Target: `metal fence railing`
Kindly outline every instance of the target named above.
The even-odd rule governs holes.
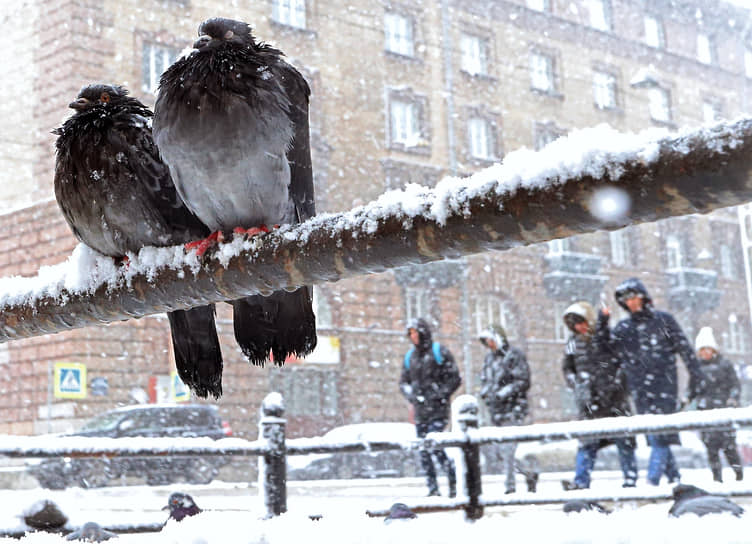
[[[464,484],[465,498],[449,500],[444,503],[433,503],[422,511],[464,509],[468,519],[479,519],[483,514],[484,506],[545,503],[546,499],[520,498],[499,500],[482,499],[480,445],[510,442],[551,441],[618,437],[647,433],[675,432],[684,430],[729,429],[752,425],[752,408],[723,409],[663,415],[646,415],[583,421],[562,422],[510,427],[479,427],[477,399],[469,394],[456,398],[459,430],[429,434],[426,438],[407,441],[328,441],[322,438],[286,439],[283,402],[280,394],[272,393],[262,403],[258,440],[250,441],[234,438],[216,441],[206,438],[135,438],[121,439],[74,437],[58,437],[52,444],[49,437],[5,436],[0,447],[0,456],[19,458],[80,457],[107,458],[181,456],[248,456],[261,459],[259,474],[259,486],[268,516],[277,516],[287,510],[287,456],[318,453],[355,452],[373,452],[393,450],[414,450],[456,447],[461,449],[463,462],[461,478]],[[623,498],[633,500],[661,498],[654,494],[645,497],[626,491]],[[369,510],[368,515],[384,515],[387,511]],[[610,495],[609,500],[619,499]]]

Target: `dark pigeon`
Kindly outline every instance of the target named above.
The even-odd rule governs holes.
[[[23,515],[24,522],[30,527],[36,530],[51,532],[57,532],[61,530],[68,521],[67,517],[61,510],[55,502],[46,499],[36,502],[28,508],[27,508]]]
[[[173,492],[168,499],[168,504],[162,510],[169,510],[168,520],[173,519],[177,521],[181,521],[185,518],[199,514],[202,510],[198,507],[192,497],[187,494],[179,492]]]
[[[610,514],[612,511],[608,509],[596,502],[577,499],[571,500],[564,503],[563,510],[566,513],[578,513],[586,511],[594,511],[605,514]]]
[[[120,86],[94,84],[83,88],[75,101],[68,106],[76,111],[60,128],[53,131],[58,137],[56,144],[57,152],[54,184],[56,199],[72,231],[80,241],[102,254],[122,260],[128,252],[138,252],[143,246],[167,246],[185,243],[207,235],[208,229],[183,204],[173,184],[167,167],[162,161],[152,138],[149,122],[152,112]],[[200,397],[221,396],[222,356],[214,322],[215,307],[209,305],[185,311],[168,312],[177,370],[182,380]]]
[[[695,514],[698,516],[703,516],[707,514],[711,514],[728,512],[739,518],[744,512],[744,509],[727,498],[711,494],[704,490],[692,485],[680,484],[674,487],[673,492],[674,503],[669,511],[670,516],[679,517],[686,514]]]
[[[66,536],[66,540],[76,540],[86,542],[102,542],[113,538],[117,538],[117,534],[104,529],[98,524],[94,522],[87,522],[79,529]]]
[[[161,77],[153,124],[154,136],[179,192],[186,204],[214,233],[223,235],[247,229],[249,234],[275,225],[299,223],[315,215],[308,118],[309,88],[301,73],[283,60],[281,51],[255,40],[247,23],[214,17],[202,23],[192,53],[174,63]],[[289,355],[303,356],[314,350],[317,341],[311,289],[305,286],[291,292],[277,291],[267,296],[255,295],[232,302],[235,337],[245,356],[254,364],[263,365],[271,352],[275,363],[282,364]]]
[[[402,520],[413,519],[418,516],[413,512],[410,509],[406,504],[402,503],[395,503],[391,506],[390,513],[385,517],[384,522],[386,523],[390,523],[395,520]]]

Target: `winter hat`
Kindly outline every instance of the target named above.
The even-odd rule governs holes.
[[[695,348],[697,352],[702,348],[710,348],[717,352],[719,351],[717,343],[714,337],[713,331],[711,327],[706,326],[701,328],[696,338],[695,343]]]
[[[591,304],[585,301],[578,301],[569,306],[565,311],[563,315],[563,318],[568,328],[574,332],[574,324],[578,321],[577,317],[587,322],[591,329],[594,327],[596,316],[595,310]]]
[[[648,292],[643,283],[637,278],[629,278],[618,285],[615,292],[615,298],[617,302],[623,309],[628,310],[625,300],[630,295],[636,295],[642,297],[644,304],[648,305],[652,305],[652,300],[648,293]]]
[[[501,325],[496,324],[492,324],[480,333],[478,338],[481,343],[485,345],[486,340],[493,340],[499,349],[507,344],[507,338],[505,330]]]

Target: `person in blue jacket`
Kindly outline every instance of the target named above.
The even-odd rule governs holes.
[[[678,377],[676,355],[680,355],[689,371],[688,400],[692,400],[700,394],[705,382],[705,377],[692,346],[672,314],[654,309],[652,299],[642,282],[635,277],[622,282],[615,291],[615,298],[619,305],[629,312],[629,316],[618,323],[612,333],[613,344],[622,363],[636,411],[640,414],[669,414],[679,411]],[[647,434],[647,441],[651,448],[647,478],[650,485],[658,485],[664,473],[670,483],[679,481],[680,473],[670,446],[680,444],[678,432],[673,433]]]
[[[417,436],[422,438],[431,432],[440,432],[447,426],[450,414],[450,397],[460,386],[461,378],[452,353],[445,347],[433,341],[430,327],[424,319],[410,320],[407,326],[407,335],[414,346],[405,355],[399,386],[402,393],[414,409]],[[426,474],[429,491],[428,496],[440,495],[435,467],[432,458],[432,454],[448,475],[449,497],[456,497],[456,473],[454,464],[443,449],[438,448],[432,451],[420,450],[421,465]]]

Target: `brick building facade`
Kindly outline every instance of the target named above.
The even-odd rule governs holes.
[[[0,160],[7,183],[0,187],[0,276],[35,274],[39,267],[64,261],[76,245],[52,197],[54,137],[49,133],[70,114],[66,107],[81,86],[94,81],[121,83],[148,104],[153,104],[157,77],[194,38],[199,21],[218,14],[251,22],[256,36],[281,48],[312,86],[311,128],[318,211],[342,211],[409,182],[433,185],[446,174],[465,175],[492,164],[519,147],[538,148],[573,129],[606,123],[625,131],[698,124],[747,112],[752,75],[750,12],[712,1],[575,0],[446,0],[406,2],[352,0],[346,8],[329,0],[272,0],[226,7],[215,1],[52,0],[7,4],[0,10],[12,23],[13,73],[2,85],[15,99],[0,105],[0,113],[9,121]],[[603,292],[613,307],[613,287],[626,276],[642,277],[659,307],[674,311],[689,336],[703,325],[712,325],[744,377],[752,354],[748,298],[739,217],[735,209],[632,227],[612,233],[603,231],[559,241],[317,286],[316,297],[320,335],[329,348],[327,357],[278,369],[249,367],[234,344],[229,307],[219,307],[218,324],[225,357],[224,395],[218,405],[239,436],[255,437],[259,402],[268,391],[280,390],[287,400],[290,435],[310,435],[347,422],[406,419],[408,409],[396,386],[407,342],[403,327],[409,316],[424,315],[436,322],[439,339],[453,350],[464,377],[463,391],[476,392],[483,352],[474,335],[490,321],[503,322],[516,344],[526,349],[533,373],[532,416],[538,422],[571,417],[571,400],[563,387],[560,364],[565,338],[560,312],[575,298],[597,302]],[[0,345],[0,432],[35,433],[65,428],[104,409],[131,402],[133,389],[148,391],[155,376],[166,377],[173,368],[166,318],[158,316]],[[89,378],[107,378],[108,394],[72,401],[49,398],[49,368],[61,360],[87,364]]]

